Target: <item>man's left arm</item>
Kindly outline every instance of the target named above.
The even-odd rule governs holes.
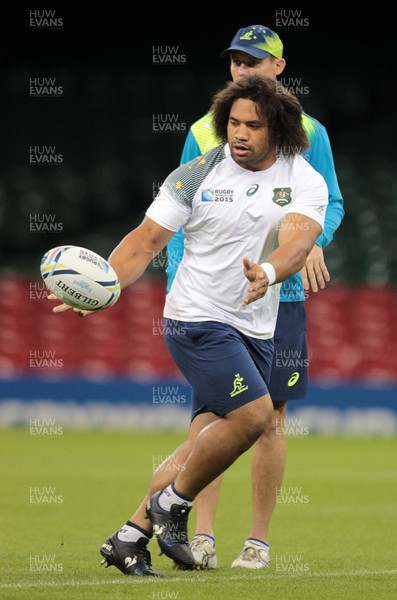
[[[289,213],[285,217],[280,227],[279,234],[279,247],[272,252],[264,264],[270,265],[275,275],[274,282],[269,277],[269,273],[258,264],[245,257],[243,261],[245,275],[250,282],[247,295],[244,299],[244,304],[246,305],[263,297],[266,293],[269,285],[284,281],[300,270],[305,263],[309,254],[322,230],[321,223],[303,214],[295,213]]]
[[[302,282],[305,290],[313,289],[311,290],[317,293],[319,287],[324,288],[326,283],[331,279],[325,263],[324,258],[323,249],[332,241],[334,233],[338,228],[344,216],[343,199],[339,186],[335,169],[331,145],[325,127],[316,122],[316,129],[314,135],[310,138],[311,145],[305,157],[311,166],[323,176],[327,184],[329,196],[325,219],[324,228],[308,257],[305,265],[301,271]]]

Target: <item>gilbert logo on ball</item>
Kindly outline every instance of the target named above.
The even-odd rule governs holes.
[[[48,289],[61,300],[72,307],[88,310],[96,310],[108,307],[115,303],[120,295],[120,286],[116,272],[106,260],[96,253],[83,247],[66,245],[51,249],[42,257],[40,269],[42,277]]]

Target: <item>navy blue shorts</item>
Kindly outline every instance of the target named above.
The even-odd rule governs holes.
[[[274,338],[274,353],[269,386],[270,395],[273,401],[283,401],[306,398],[308,391],[308,356],[306,330],[306,316],[304,302],[280,302],[278,315]]]
[[[223,323],[210,321],[200,322],[188,322],[165,319],[164,334],[165,342],[174,361],[192,387],[192,421],[199,413],[210,412],[222,416],[268,393],[268,386],[274,347],[273,340],[261,340],[246,336],[231,326]]]

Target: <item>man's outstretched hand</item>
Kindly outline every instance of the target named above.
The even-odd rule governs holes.
[[[244,273],[247,279],[251,282],[248,289],[248,295],[244,299],[243,304],[247,305],[263,297],[266,293],[268,288],[269,282],[267,275],[261,267],[246,257],[243,258],[244,269]]]
[[[97,311],[91,311],[75,308],[72,307],[64,303],[54,307],[52,310],[53,313],[61,313],[71,309],[81,317],[84,317]],[[53,294],[49,294],[47,298],[52,301],[59,301],[59,298],[57,296]]]

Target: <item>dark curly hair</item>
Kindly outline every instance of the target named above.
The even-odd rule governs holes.
[[[278,81],[258,75],[247,75],[235,82],[230,82],[214,96],[211,108],[214,130],[217,138],[223,142],[227,142],[227,129],[231,108],[235,100],[242,98],[250,100],[255,103],[258,115],[267,124],[269,131],[269,143],[281,154],[287,157],[292,157],[307,150],[310,144],[302,125],[302,106],[295,96]]]

